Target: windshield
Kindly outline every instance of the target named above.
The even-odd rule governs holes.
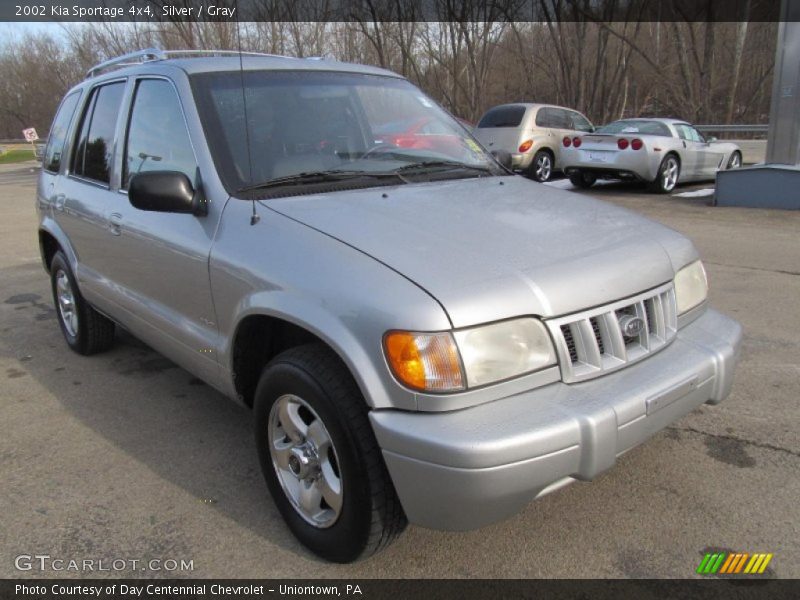
[[[503,170],[456,120],[406,80],[383,76],[317,71],[236,71],[197,74],[192,77],[192,84],[215,163],[230,193],[303,174],[337,173],[336,183],[359,174],[415,173],[414,165],[440,173],[446,168],[450,177],[474,177],[483,172],[502,174]],[[381,180],[372,176],[369,185],[378,185]]]
[[[629,134],[652,135],[672,137],[670,130],[665,124],[657,121],[631,120],[619,120],[598,128],[594,133],[609,134]]]

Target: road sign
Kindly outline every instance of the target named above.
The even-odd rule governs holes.
[[[35,129],[36,128],[27,128],[22,131],[25,140],[29,142],[33,142],[39,139],[39,137]]]

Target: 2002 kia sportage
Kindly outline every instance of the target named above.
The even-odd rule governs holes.
[[[336,62],[222,53],[168,52],[151,49],[98,65],[65,96],[53,124],[37,192],[42,258],[50,277],[60,326],[70,348],[87,356],[109,348],[118,324],[214,387],[253,408],[257,445],[265,480],[289,528],[312,552],[334,561],[352,561],[385,547],[410,522],[435,529],[472,529],[511,516],[532,500],[575,480],[590,480],[615,464],[616,457],[703,403],[720,403],[730,391],[741,334],[739,324],[707,307],[707,278],[693,244],[680,234],[622,209],[574,193],[548,188],[511,174],[454,119],[404,78],[381,69]],[[437,136],[435,145],[410,133],[397,145],[374,132],[411,119],[425,119]]]

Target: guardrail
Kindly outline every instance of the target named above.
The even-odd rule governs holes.
[[[765,139],[769,129],[769,124],[762,124],[758,125],[752,124],[733,124],[719,125],[708,124],[704,125],[695,125],[696,129],[703,133],[708,133],[719,134],[728,139]]]

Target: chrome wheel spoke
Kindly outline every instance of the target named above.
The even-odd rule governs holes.
[[[331,442],[327,431],[322,423],[318,418],[308,426],[306,438],[315,444],[314,445],[319,454],[324,454]]]
[[[322,492],[316,482],[301,482],[299,494],[299,503],[300,507],[306,514],[310,518],[315,519],[322,510],[321,506],[322,496]]]
[[[286,398],[281,401],[279,412],[279,420],[284,432],[291,440],[297,443],[303,442],[306,436],[307,427],[300,416],[299,411],[300,405],[293,402],[290,399]]]
[[[290,443],[288,444],[282,441],[273,442],[272,447],[272,456],[277,467],[285,471],[290,471],[289,462],[289,458],[291,454],[291,449],[294,445]]]
[[[337,515],[341,511],[342,503],[342,494],[341,481],[334,473],[330,463],[326,462],[322,466],[321,476],[317,483],[320,485],[322,496],[326,502]]]

